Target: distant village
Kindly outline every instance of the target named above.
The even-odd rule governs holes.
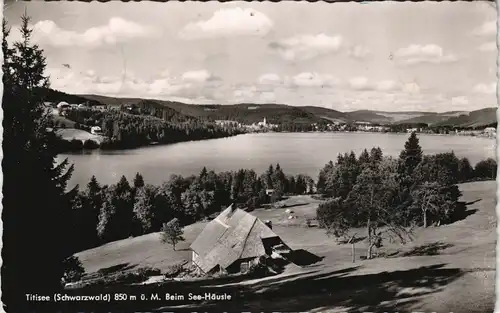
[[[318,132],[379,132],[386,133],[390,132],[405,133],[413,133],[440,134],[464,136],[473,136],[491,138],[496,138],[496,128],[492,127],[487,127],[480,129],[460,129],[442,128],[438,129],[430,127],[405,127],[402,125],[379,125],[368,122],[360,121],[347,123],[338,121],[325,124],[311,123],[308,127],[309,131]],[[269,123],[265,116],[262,121],[250,124],[246,124],[232,120],[215,120],[216,124],[223,126],[228,126],[237,127],[246,132],[268,132],[283,131],[278,124]],[[105,105],[91,105],[88,103],[72,104],[62,101],[57,104],[49,102],[45,102],[45,106],[53,115],[66,116],[66,109],[90,109],[102,111],[112,109]],[[100,127],[96,125],[89,130],[93,135],[99,135],[101,131]],[[121,109],[131,113],[135,109],[131,106],[123,106]]]
[[[385,133],[390,132],[394,132],[434,134],[441,134],[465,136],[472,136],[492,138],[496,138],[496,128],[492,127],[486,127],[483,129],[465,130],[453,129],[445,129],[445,128],[437,130],[430,127],[411,127],[407,128],[399,126],[376,125],[369,122],[358,121],[360,122],[347,123],[341,122],[334,122],[323,125],[316,123],[311,124],[312,131],[321,132],[380,132]],[[249,132],[268,132],[277,131],[280,125],[269,123],[265,117],[262,121],[248,125],[243,124],[236,121],[224,120],[219,120],[215,121],[220,125],[230,125],[242,128]]]

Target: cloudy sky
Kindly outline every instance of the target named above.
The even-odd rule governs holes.
[[[115,1],[106,3],[44,2],[18,2],[8,6],[4,13],[12,27],[19,25],[19,18],[26,8],[35,28],[34,38],[45,51],[52,88],[71,93],[178,100],[190,103],[235,103],[244,102],[323,106],[343,111],[366,109],[399,111],[416,110],[436,111],[469,110],[497,106],[496,95],[496,11],[491,5],[481,2],[340,3],[336,4],[299,2],[275,3],[219,2],[167,3],[124,3]],[[14,29],[11,36],[14,40],[18,35]]]

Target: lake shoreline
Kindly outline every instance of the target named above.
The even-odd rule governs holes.
[[[86,154],[85,151],[96,151],[94,150],[103,151],[123,151],[134,150],[151,147],[164,146],[193,142],[198,142],[231,138],[239,136],[254,134],[267,134],[271,133],[276,134],[294,134],[313,133],[330,134],[328,133],[337,134],[380,134],[403,135],[409,133],[403,132],[381,132],[359,131],[313,131],[303,132],[273,131],[267,131],[265,132],[250,132],[221,137],[191,140],[168,143],[152,142],[148,144],[134,147],[108,148],[104,148],[100,147],[102,143],[99,143],[99,147],[91,148],[85,148],[82,144],[82,148],[60,152],[60,154]],[[496,141],[496,137],[473,135],[447,134],[425,133],[417,133],[417,135],[444,137],[466,137],[490,139]],[[67,142],[71,140],[63,140]]]
[[[387,156],[397,157],[407,139],[407,134],[385,133],[315,133],[251,133],[216,139],[175,143],[168,145],[157,145],[127,150],[89,150],[78,152],[59,154],[57,158],[59,162],[66,158],[76,167],[69,185],[86,185],[93,174],[101,182],[107,184],[115,183],[123,174],[131,180],[138,171],[143,175],[147,183],[158,184],[167,179],[172,174],[187,176],[199,173],[204,166],[218,172],[243,168],[251,168],[259,172],[265,171],[269,165],[278,163],[290,174],[305,174],[312,177],[317,177],[319,169],[331,160],[335,161],[338,155],[352,150],[359,154],[363,149],[370,149],[375,146],[379,146]],[[496,146],[492,140],[478,137],[440,136],[422,134],[418,136],[425,154],[430,154],[454,151],[458,157],[468,157],[472,164],[489,157],[496,158]]]

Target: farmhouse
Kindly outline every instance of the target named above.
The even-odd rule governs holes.
[[[272,231],[272,227],[270,223],[266,224],[259,219],[245,211],[234,207],[231,205],[216,218],[206,225],[205,229],[201,233],[191,245],[192,255],[192,263],[202,272],[206,274],[218,271],[225,271],[229,273],[234,273],[243,271],[247,269],[253,264],[258,262],[260,257],[267,256],[273,258],[280,258],[281,254],[291,252],[290,248],[284,244],[280,237]]]
[[[96,135],[101,135],[102,133],[101,127],[97,126],[93,126],[92,128],[91,126],[91,134]]]
[[[57,106],[58,110],[59,108],[60,110],[69,108],[70,106],[67,102],[63,101],[61,101]]]
[[[492,134],[496,133],[496,128],[492,127],[488,127],[483,130],[483,132],[487,134]]]

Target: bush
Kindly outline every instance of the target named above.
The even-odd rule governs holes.
[[[256,277],[261,277],[269,275],[271,273],[268,266],[266,265],[266,261],[265,257],[261,257],[257,263],[252,263],[245,274],[249,276]]]
[[[258,196],[254,196],[249,199],[248,200],[246,203],[247,211],[252,211],[258,208],[260,205],[259,197]]]
[[[70,149],[74,151],[81,150],[83,149],[83,144],[81,140],[76,139],[72,139],[69,143],[69,145]]]
[[[156,268],[148,267],[144,267],[139,269],[138,268],[137,275],[140,277],[144,279],[146,279],[151,276],[154,276],[161,275],[161,270],[160,270]]]
[[[496,179],[497,167],[497,161],[491,158],[488,158],[488,159],[481,161],[477,163],[474,169],[474,175],[476,178],[483,179]]]
[[[353,226],[353,221],[347,219],[347,214],[344,212],[349,209],[345,206],[344,206],[340,198],[335,198],[324,202],[319,205],[316,212],[319,227],[327,229],[327,235],[333,235],[337,240],[346,236],[349,229],[352,224]]]
[[[70,283],[80,281],[85,273],[85,271],[80,261],[77,257],[71,256],[64,261],[63,266],[64,266],[63,283]]]
[[[84,149],[90,149],[88,150],[95,149],[99,148],[99,144],[95,141],[90,139],[84,141],[83,146]]]
[[[271,198],[271,203],[273,203],[277,202],[281,200],[283,196],[282,192],[280,190],[276,190],[272,193]]]
[[[181,263],[176,264],[170,265],[164,275],[166,279],[167,278],[172,278],[178,276],[184,269],[184,265]]]

